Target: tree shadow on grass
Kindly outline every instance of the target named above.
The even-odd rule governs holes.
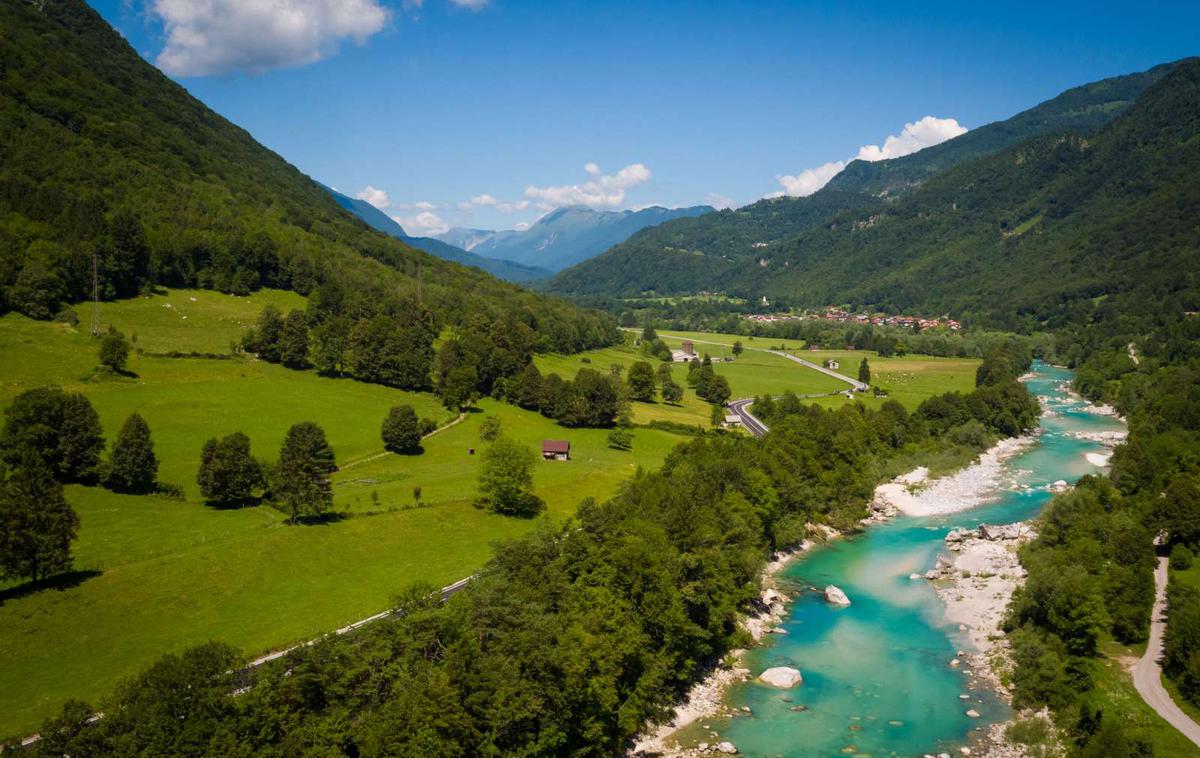
[[[90,579],[100,576],[102,572],[98,570],[73,570],[46,579],[28,582],[1,590],[0,591],[0,607],[9,601],[19,599],[46,590],[55,589],[60,591],[75,588]]]
[[[336,512],[329,512],[317,515],[299,516],[296,520],[296,526],[316,526],[340,523],[350,518],[350,514],[342,511]]]
[[[211,509],[220,511],[239,510],[246,508],[256,507],[262,504],[263,499],[251,497],[239,500],[208,500],[204,501],[205,506]]]

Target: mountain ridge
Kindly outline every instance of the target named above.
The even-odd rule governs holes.
[[[460,228],[453,228],[435,238],[484,257],[501,259],[557,271],[588,259],[624,241],[645,228],[678,218],[698,217],[713,212],[713,208],[704,205],[679,208],[652,206],[637,210],[599,211],[580,205],[560,207],[550,211],[527,229],[494,231]]]
[[[478,268],[499,278],[516,283],[525,283],[545,278],[553,274],[550,270],[521,264],[506,260],[489,258],[474,254],[457,246],[432,237],[415,237],[408,235],[401,225],[388,215],[365,200],[350,197],[331,188],[324,187],[339,204],[372,228],[396,238],[415,248],[443,259]]]

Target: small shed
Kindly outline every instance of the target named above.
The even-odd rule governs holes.
[[[570,459],[570,442],[563,440],[544,440],[542,443],[542,455],[544,460],[566,461]]]
[[[825,362],[826,367],[832,370],[836,370],[840,368],[840,363],[836,360],[830,359]]]
[[[723,426],[726,428],[735,428],[741,425],[742,422],[741,417],[735,414],[727,414],[725,417]]]

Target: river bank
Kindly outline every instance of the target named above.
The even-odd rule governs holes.
[[[673,709],[671,718],[662,724],[649,726],[636,740],[629,754],[635,756],[660,756],[664,758],[691,758],[725,752],[737,753],[732,743],[720,741],[720,733],[708,728],[711,742],[701,742],[693,747],[683,747],[673,738],[682,730],[703,720],[736,718],[746,712],[726,704],[726,692],[735,684],[751,679],[751,670],[743,664],[747,649],[736,649],[730,651],[722,662],[707,676],[691,688],[681,703]],[[794,560],[817,544],[840,537],[841,533],[827,526],[808,524],[810,537],[792,549],[775,554],[761,572],[761,592],[756,610],[741,620],[741,627],[757,645],[768,635],[778,633],[792,599],[776,580]]]

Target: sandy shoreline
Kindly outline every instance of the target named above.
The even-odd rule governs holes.
[[[977,507],[992,498],[1002,489],[1001,480],[1005,473],[1004,462],[1031,446],[1036,440],[1036,435],[1024,435],[1020,437],[1004,439],[980,455],[976,462],[953,474],[931,481],[927,481],[928,470],[922,467],[876,487],[875,502],[910,516],[925,516],[955,513]]]
[[[947,620],[957,625],[966,636],[972,650],[959,652],[959,659],[969,677],[969,689],[986,689],[994,692],[1005,702],[1011,704],[1011,693],[1000,679],[1012,671],[1011,646],[1000,628],[1014,591],[1023,583],[1026,573],[1018,558],[1017,551],[1022,544],[1036,537],[1036,531],[1027,523],[1019,522],[1003,526],[982,526],[975,530],[954,529],[946,536],[946,548],[952,557],[939,556],[938,567],[926,577],[936,582],[936,591],[944,606]],[[970,755],[985,758],[1017,758],[1026,754],[1024,750],[1008,741],[1005,734],[1010,722],[997,723],[977,733]],[[1048,711],[1019,713],[1020,718],[1040,718],[1053,725]]]

